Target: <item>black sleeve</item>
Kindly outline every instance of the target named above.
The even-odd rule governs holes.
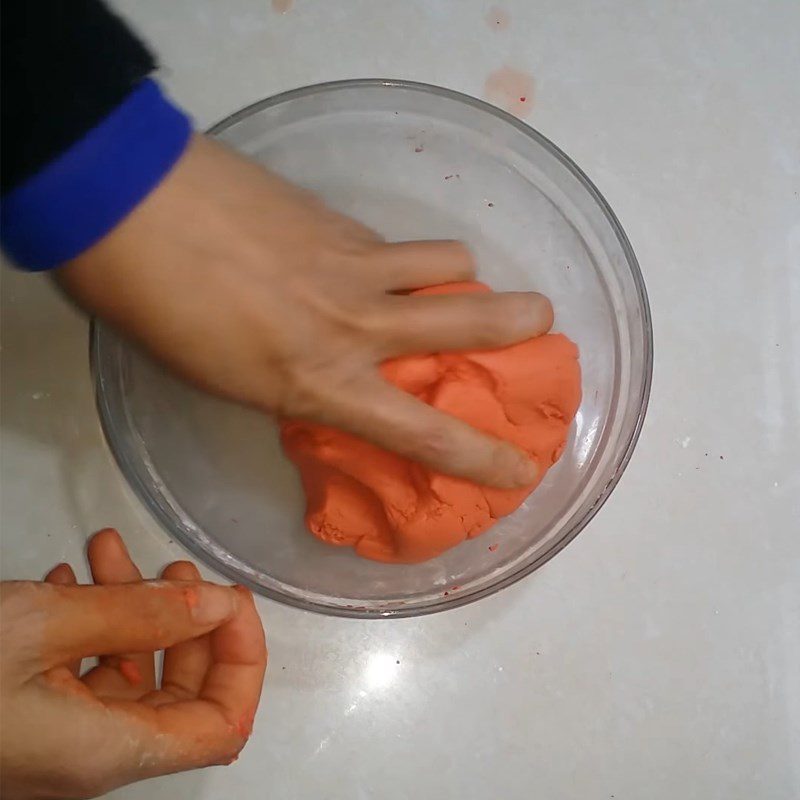
[[[118,16],[109,11],[100,0],[2,0],[0,26],[0,189],[4,193],[18,185],[79,139],[123,100],[135,86],[156,67],[151,53]]]

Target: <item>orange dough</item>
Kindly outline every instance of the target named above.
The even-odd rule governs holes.
[[[143,683],[143,678],[141,672],[137,663],[131,660],[122,658],[119,662],[119,670],[130,686],[137,686]]]
[[[283,447],[300,471],[307,498],[306,524],[313,534],[331,545],[350,546],[362,557],[391,563],[414,563],[431,559],[452,547],[487,530],[495,521],[515,510],[540,481],[519,490],[492,489],[436,473],[343,432],[312,423],[289,421],[282,424]],[[402,389],[492,435],[513,442],[548,469],[562,454],[570,424],[580,404],[581,390],[577,347],[562,334],[548,334],[499,350],[404,357],[384,363],[383,376]],[[467,283],[421,290],[416,294],[491,291],[480,283]]]

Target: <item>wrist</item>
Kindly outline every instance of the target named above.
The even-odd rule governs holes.
[[[4,195],[0,216],[3,248],[19,266],[34,271],[50,269],[74,258],[105,236],[155,188],[180,157],[190,140],[191,126],[189,118],[165,97],[156,83],[148,79],[141,82],[120,105],[81,139],[23,183]]]

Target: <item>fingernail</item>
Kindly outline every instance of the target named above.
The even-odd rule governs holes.
[[[520,487],[532,484],[537,480],[540,471],[537,463],[531,459],[523,458],[519,463],[514,476],[515,480]]]
[[[547,297],[538,293],[532,293],[534,300],[534,316],[541,332],[546,332],[550,330],[554,323],[554,312],[552,304]]]
[[[234,615],[238,606],[238,598],[235,592],[228,587],[219,586],[212,584],[202,584],[183,589],[184,598],[193,620],[200,625],[208,625],[220,623],[228,619]]]

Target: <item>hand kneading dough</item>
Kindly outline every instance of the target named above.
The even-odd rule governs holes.
[[[306,524],[313,534],[332,545],[352,546],[361,557],[392,563],[414,563],[433,558],[467,538],[475,537],[518,507],[539,482],[518,490],[491,489],[436,473],[343,432],[315,424],[287,420],[282,426],[283,447],[300,471],[307,498]],[[577,346],[561,334],[548,334],[500,350],[403,357],[383,364],[383,376],[402,389],[492,435],[516,443],[546,469],[560,457],[581,396]],[[491,291],[481,284],[469,283],[420,290],[417,294]]]

